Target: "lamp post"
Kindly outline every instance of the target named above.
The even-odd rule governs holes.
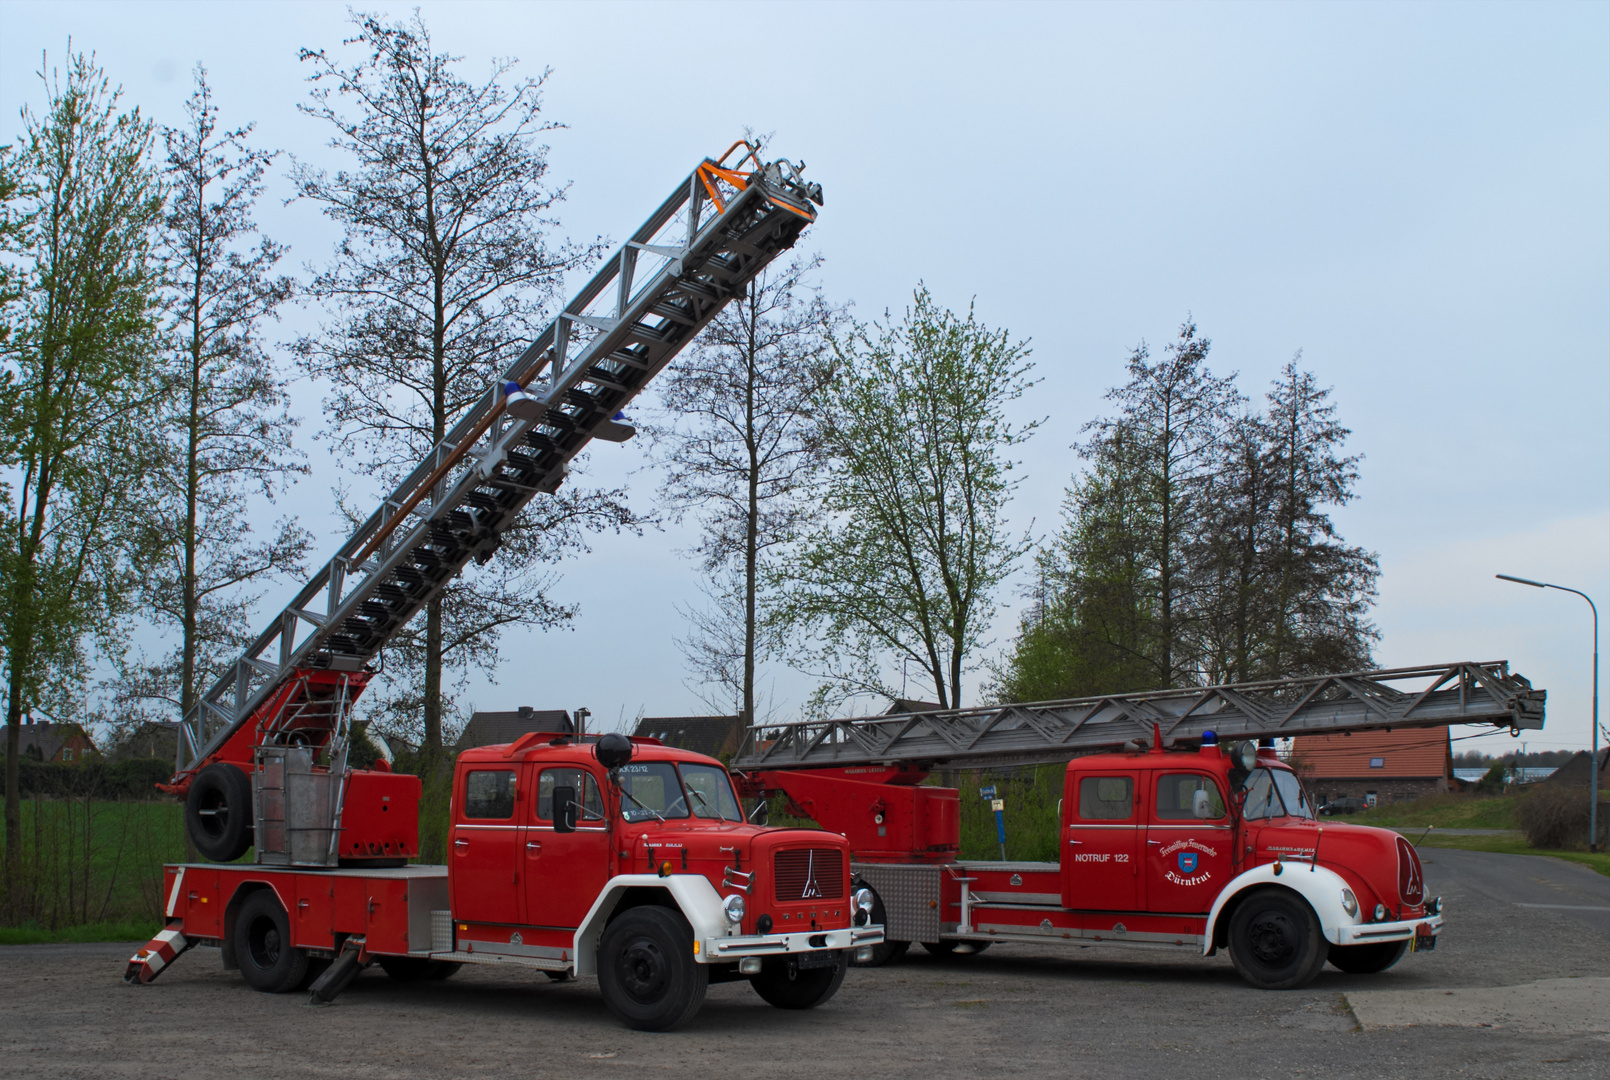
[[[1592,750],[1590,757],[1590,824],[1589,851],[1597,851],[1597,840],[1598,770],[1599,766],[1598,755],[1599,716],[1598,703],[1598,665],[1599,661],[1597,608],[1592,599],[1582,591],[1556,584],[1540,582],[1504,574],[1496,574],[1498,579],[1540,588],[1549,588],[1576,594],[1589,603],[1593,620]]]

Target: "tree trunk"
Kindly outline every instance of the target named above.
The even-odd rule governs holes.
[[[740,724],[745,733],[754,724],[754,687],[756,664],[756,599],[758,562],[759,480],[760,465],[758,453],[755,410],[755,388],[758,359],[757,353],[758,289],[752,281],[749,287],[749,311],[746,368],[745,434],[749,459],[747,490],[745,556],[744,664]]]
[[[423,698],[425,776],[432,776],[442,753],[442,707],[443,623],[442,600],[439,596],[427,605],[426,649]]]

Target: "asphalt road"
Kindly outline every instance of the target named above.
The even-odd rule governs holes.
[[[1235,976],[1228,959],[1112,950],[999,946],[978,957],[935,960],[917,950],[902,964],[851,972],[839,996],[821,1009],[797,1014],[770,1009],[744,983],[713,987],[702,1013],[682,1032],[653,1036],[624,1030],[606,1013],[593,980],[557,985],[538,974],[466,969],[448,983],[398,985],[377,970],[366,973],[331,1007],[309,1008],[303,995],[258,995],[220,967],[217,951],[194,949],[150,987],[130,988],[119,979],[132,945],[29,946],[0,949],[0,1076],[202,1078],[678,1075],[709,1077],[929,1077],[1062,1076],[1099,1078],[1402,1077],[1610,1077],[1610,1039],[1593,1003],[1610,995],[1610,880],[1555,860],[1427,848],[1427,881],[1447,902],[1448,926],[1435,952],[1415,954],[1381,976],[1349,976],[1328,968],[1308,989],[1284,993],[1252,991]]]

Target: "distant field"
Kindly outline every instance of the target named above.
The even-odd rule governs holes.
[[[1504,829],[1511,830],[1520,828],[1516,815],[1520,800],[1517,796],[1476,797],[1460,795],[1429,796],[1412,802],[1389,804],[1337,819],[1384,827],[1415,827]]]
[[[68,926],[145,926],[161,912],[162,864],[185,859],[183,808],[175,802],[106,802],[29,798],[22,802],[22,875],[13,901],[20,914],[11,930],[58,936]],[[81,940],[49,936],[29,940]]]

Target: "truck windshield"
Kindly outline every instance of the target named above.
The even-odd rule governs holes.
[[[728,774],[720,767],[683,763],[680,768],[693,813],[698,817],[737,821],[743,821],[743,816],[733,791]]]
[[[631,762],[618,769],[619,780],[623,793],[621,804],[621,815],[628,823],[656,819],[688,818],[688,800],[683,791],[674,765],[667,762]]]
[[[1257,819],[1287,816],[1310,818],[1314,815],[1296,776],[1289,771],[1260,768],[1249,773],[1244,785],[1246,796],[1242,816],[1247,819]]]

